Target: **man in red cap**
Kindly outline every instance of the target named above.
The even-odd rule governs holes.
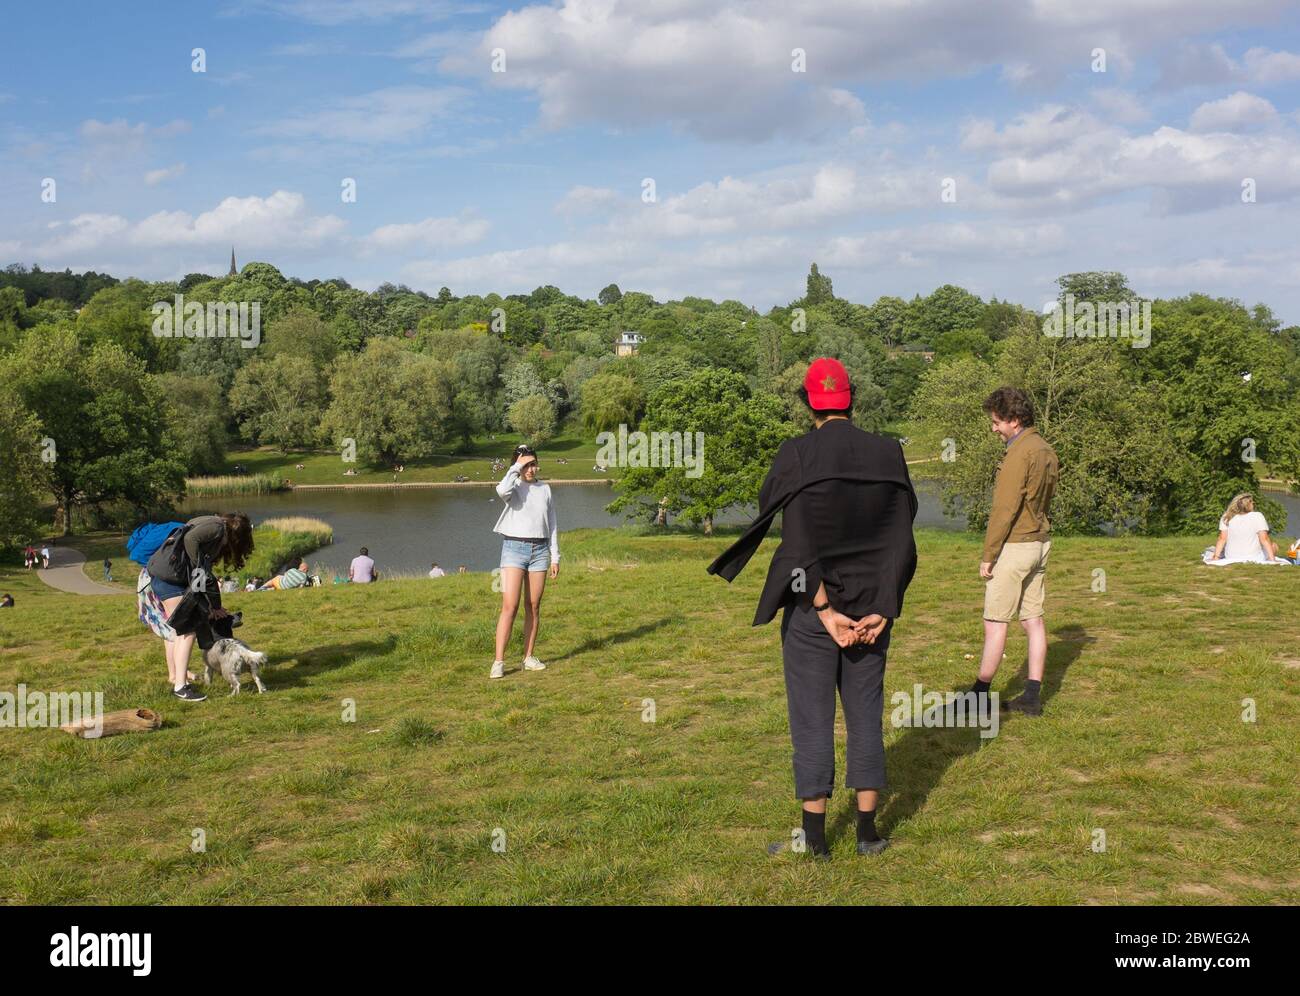
[[[916,549],[911,526],[918,506],[900,444],[852,425],[853,388],[844,367],[836,359],[820,358],[812,361],[799,394],[813,412],[815,429],[781,445],[761,490],[759,516],[743,535],[707,569],[732,581],[757,549],[778,511],[782,513],[782,540],[773,556],[753,624],[766,624],[782,608],[781,628],[796,794],[802,801],[803,842],[814,857],[829,858],[825,832],[826,803],[833,790],[835,694],[838,687],[847,729],[847,787],[856,789],[858,854],[877,854],[888,845],[874,827],[878,792],[886,786],[882,728],[885,660],[893,620],[901,614],[904,594],[916,568]],[[776,854],[790,845],[776,844],[768,850]]]

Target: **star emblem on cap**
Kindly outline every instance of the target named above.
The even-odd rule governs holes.
[[[832,375],[828,375],[821,383],[823,390],[829,392],[836,390],[837,384],[835,377]]]

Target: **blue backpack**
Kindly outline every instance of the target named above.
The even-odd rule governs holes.
[[[145,523],[135,529],[125,544],[130,560],[142,566],[146,565],[153,553],[162,546],[173,531],[184,526],[183,522],[169,522],[165,523]]]

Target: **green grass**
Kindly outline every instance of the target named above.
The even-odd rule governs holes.
[[[264,675],[271,691],[183,706],[167,695],[162,645],[135,620],[132,598],[87,598],[52,592],[20,569],[0,569],[0,589],[15,592],[18,608],[0,612],[0,689],[103,690],[107,709],[150,706],[165,718],[161,731],[86,742],[52,730],[0,729],[0,901],[12,903],[1298,903],[1296,742],[1300,742],[1300,657],[1293,620],[1300,573],[1286,568],[1205,569],[1196,562],[1201,539],[1058,539],[1049,576],[1049,656],[1044,717],[1011,719],[987,742],[970,730],[898,729],[885,725],[890,781],[878,821],[895,845],[876,860],[854,856],[848,794],[837,790],[829,817],[836,860],[827,865],[763,853],[796,824],[777,626],[749,627],[771,542],[732,587],[703,571],[728,538],[609,530],[568,533],[563,574],[547,588],[539,653],[549,669],[523,673],[517,635],[505,681],[487,681],[498,598],[487,574],[226,597],[247,615],[240,636],[272,656]],[[920,568],[891,647],[886,692],[968,686],[980,644],[978,537],[923,531]],[[994,689],[1016,693],[1025,641],[1017,631]],[[190,851],[193,829],[206,831],[206,853]],[[1107,591],[1092,592],[1094,568],[1106,570]],[[1255,701],[1257,722],[1241,722],[1245,698]],[[1094,829],[1106,830],[1106,852],[1091,850]],[[654,699],[656,723],[642,722],[643,700]]]
[[[237,462],[250,473],[290,480],[294,484],[361,484],[394,483],[392,467],[371,467],[362,462],[344,463],[337,452],[296,452],[286,455],[271,447],[231,450],[224,469],[231,474]],[[458,476],[468,477],[470,481],[495,482],[502,476],[490,470],[493,457],[508,461],[519,440],[514,434],[499,433],[494,441],[487,438],[476,440],[462,452],[446,448],[437,455],[423,460],[408,460],[396,480],[401,483],[451,482]],[[543,477],[553,480],[596,479],[617,478],[616,468],[604,476],[592,471],[598,447],[594,435],[574,426],[558,434],[556,438],[539,447]],[[356,476],[344,477],[348,469],[356,470]],[[558,458],[567,459],[567,464],[557,463]]]

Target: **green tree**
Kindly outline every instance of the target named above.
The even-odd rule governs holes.
[[[804,306],[813,307],[833,301],[834,296],[831,278],[820,273],[817,265],[814,261],[811,266],[806,282],[806,293],[804,299]]]
[[[1157,396],[1150,418],[1170,428],[1173,451],[1187,458],[1176,463],[1181,472],[1171,477],[1158,501],[1164,517],[1161,528],[1178,533],[1213,530],[1228,501],[1237,493],[1252,491],[1273,528],[1282,529],[1286,515],[1281,505],[1260,495],[1259,463],[1292,477],[1300,467],[1300,411],[1289,370],[1293,362],[1282,339],[1263,328],[1240,303],[1194,294],[1184,298],[1153,302],[1148,348],[1129,348],[1127,340],[1081,340],[1087,345],[1111,344],[1127,361],[1132,372]]]
[[[340,350],[335,330],[313,310],[300,305],[277,319],[268,326],[265,338],[266,351],[272,356],[296,356],[306,358],[317,371],[325,371]]]
[[[157,385],[148,378],[143,362],[113,342],[100,342],[85,351],[72,330],[55,329],[46,335],[26,337],[12,353],[0,360],[0,383],[11,383],[27,409],[38,417],[53,447],[50,469],[52,488],[62,510],[65,533],[71,531],[77,507],[98,507],[110,502],[125,502],[141,516],[181,495],[184,485],[184,467],[166,445],[166,406]]]
[[[880,340],[886,346],[898,345],[904,341],[904,326],[908,308],[907,303],[898,297],[882,296],[869,308],[867,318],[868,332]]]
[[[387,466],[401,460],[425,457],[449,437],[452,426],[452,402],[455,392],[455,371],[450,363],[418,353],[407,340],[385,337],[370,339],[360,354],[343,356],[337,361],[330,382],[331,402],[323,421],[324,432],[337,444],[348,438],[355,442],[358,455],[371,462]]]
[[[1128,376],[1118,346],[1108,341],[1049,338],[1032,326],[1021,326],[1010,336],[995,365],[969,354],[928,368],[912,401],[913,416],[950,443],[944,448],[955,458],[936,463],[946,508],[965,511],[972,528],[982,529],[987,521],[994,478],[1003,449],[981,404],[995,386],[1010,385],[1026,390],[1034,404],[1037,428],[1057,452],[1062,470],[1051,513],[1054,531],[1097,533],[1110,526],[1141,532],[1150,532],[1161,523],[1160,496],[1180,459],[1164,421],[1150,418],[1157,401],[1152,392]]]
[[[952,285],[942,285],[924,299],[917,297],[909,305],[905,321],[906,340],[934,345],[943,334],[963,331],[978,327],[984,313],[984,305],[979,297],[959,287]]]
[[[647,433],[681,433],[683,458],[687,439],[692,443],[691,461],[679,460],[679,466],[628,467],[616,485],[620,495],[609,507],[609,512],[649,516],[659,509],[702,525],[705,533],[711,535],[714,518],[728,507],[754,504],[777,447],[794,433],[780,399],[765,393],[753,395],[744,377],[736,372],[705,368],[684,379],[666,384],[651,398],[640,429]]]
[[[16,547],[30,541],[37,534],[40,506],[51,487],[49,465],[42,459],[44,431],[40,421],[25,405],[19,393],[10,384],[0,384],[0,468],[4,469],[0,476],[0,550]]]
[[[166,406],[165,435],[167,449],[179,460],[188,476],[215,473],[222,467],[227,447],[226,408],[218,384],[208,378],[175,373],[163,373],[153,377]]]
[[[617,284],[611,283],[601,290],[598,296],[598,300],[601,305],[608,305],[615,304],[621,301],[623,295]]]
[[[1059,290],[1059,299],[1063,301],[1067,294],[1072,294],[1077,301],[1104,302],[1117,302],[1130,300],[1136,296],[1128,285],[1126,277],[1122,273],[1111,271],[1091,271],[1063,275],[1057,279]]]
[[[584,383],[582,393],[581,416],[584,427],[593,432],[616,430],[620,424],[635,426],[645,403],[644,394],[632,378],[612,372],[602,372],[593,376]]]
[[[509,410],[509,422],[523,437],[530,445],[539,446],[553,437],[556,420],[555,411],[548,398],[540,393],[517,401]]]
[[[282,354],[256,359],[244,366],[237,375],[230,393],[230,404],[245,439],[277,446],[282,453],[311,447],[318,439],[318,429],[325,406],[322,378],[308,357]]]

